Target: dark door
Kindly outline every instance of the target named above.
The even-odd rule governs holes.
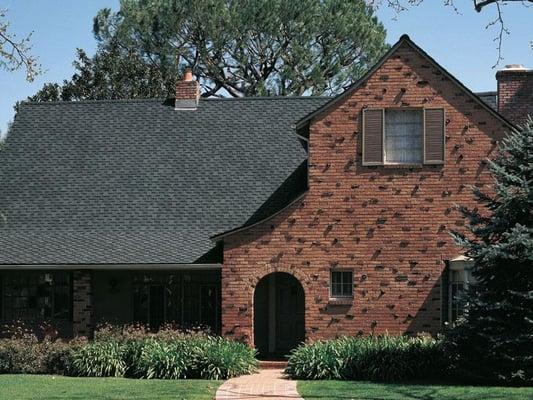
[[[254,337],[255,345],[259,352],[259,356],[265,358],[281,358],[305,339],[305,296],[302,286],[296,278],[286,273],[274,273],[262,278],[256,287],[254,295]]]
[[[276,276],[276,353],[286,354],[304,340],[304,296],[303,289],[299,282],[293,277],[287,274],[284,274],[280,276]]]

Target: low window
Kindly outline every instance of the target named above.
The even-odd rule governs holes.
[[[353,272],[350,270],[332,270],[330,280],[330,297],[334,298],[341,297],[353,297]]]
[[[423,109],[410,109],[406,110],[398,109],[387,109],[385,112],[385,129],[384,133],[385,145],[385,149],[384,154],[386,163],[401,164],[417,164],[423,162]]]
[[[465,293],[469,285],[474,282],[471,272],[472,262],[470,261],[451,261],[449,264],[448,280],[447,295],[448,322],[452,325],[462,316],[468,303],[465,297]]]
[[[13,320],[17,319],[24,320],[53,319],[62,320],[69,320],[71,313],[71,284],[70,273],[66,272],[55,272],[51,273],[43,272],[35,272],[10,273],[5,275],[3,279],[3,291],[2,295],[3,311],[3,318],[7,320]]]

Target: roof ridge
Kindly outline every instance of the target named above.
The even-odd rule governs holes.
[[[62,100],[54,101],[30,101],[26,100],[20,102],[25,105],[54,105],[94,103],[119,103],[123,102],[128,103],[157,102],[163,103],[174,98],[139,98],[137,99],[98,99],[78,100],[60,101]],[[320,99],[326,99],[334,97],[332,96],[251,96],[247,97],[230,97],[218,98],[214,97],[208,98],[201,98],[200,101],[244,101],[267,100],[297,100]]]

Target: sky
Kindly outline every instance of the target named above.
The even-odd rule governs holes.
[[[471,0],[457,0],[459,14],[450,7],[442,6],[444,0],[425,0],[424,4],[397,15],[388,7],[381,7],[376,14],[387,30],[387,42],[393,45],[404,32],[452,74],[474,91],[490,91],[496,89],[495,72],[507,64],[521,64],[533,69],[533,52],[531,45],[533,38],[533,6],[528,8],[516,3],[510,3],[502,8],[509,35],[505,35],[503,43],[503,60],[497,68],[492,68],[497,58],[496,44],[493,39],[498,34],[496,29],[485,29],[486,25],[497,16],[495,6],[488,6],[480,13],[474,12]],[[96,46],[92,33],[92,19],[100,8],[107,7],[117,11],[120,0],[0,0],[0,8],[7,8],[11,31],[21,38],[32,32],[33,54],[37,56],[45,72],[32,83],[26,82],[24,71],[12,72],[0,71],[0,132],[5,133],[8,123],[14,116],[13,105],[38,91],[45,82],[61,82],[73,74],[72,62],[75,57],[76,48],[83,48],[90,54],[94,53]]]

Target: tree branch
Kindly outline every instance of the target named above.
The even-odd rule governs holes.
[[[31,33],[26,37],[20,40],[16,40],[14,34],[8,33],[9,23],[4,20],[7,11],[4,9],[0,9],[0,68],[9,71],[14,71],[24,67],[26,71],[26,80],[30,82],[33,81],[36,76],[42,73],[41,66],[37,64],[37,59],[30,54],[31,50],[30,40],[31,36]]]

